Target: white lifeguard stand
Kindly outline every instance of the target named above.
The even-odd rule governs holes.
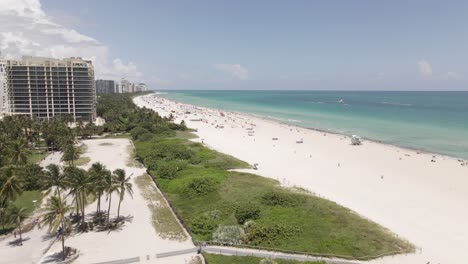
[[[352,135],[351,140],[352,145],[361,145],[362,143],[361,139],[360,137],[356,135]]]

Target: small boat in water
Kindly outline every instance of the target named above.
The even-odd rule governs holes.
[[[337,102],[340,104],[344,104],[344,100],[342,99],[341,99]]]

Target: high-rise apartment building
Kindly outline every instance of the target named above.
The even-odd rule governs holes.
[[[117,82],[115,85],[115,93],[122,93],[122,89],[120,88],[122,88],[121,84]]]
[[[96,80],[96,93],[114,93],[115,91],[115,81],[113,80],[104,80],[98,79],[100,80]]]
[[[70,115],[74,120],[93,121],[96,115],[96,94],[94,78],[94,69],[91,61],[75,58],[60,59],[37,57],[23,56],[22,60],[6,60],[0,61],[0,95],[1,111],[14,115],[27,115],[33,118],[48,120],[58,115]],[[5,82],[7,87],[2,87]]]
[[[142,92],[147,91],[147,88],[145,83],[139,83],[135,85],[135,92]]]
[[[6,71],[6,62],[1,60],[0,61],[0,113],[6,113],[8,110],[8,105],[7,90]]]
[[[121,93],[130,93],[131,91],[131,83],[127,80],[123,78],[122,79],[120,83],[121,89]]]

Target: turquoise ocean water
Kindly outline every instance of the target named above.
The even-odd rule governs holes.
[[[253,114],[304,127],[317,129],[349,135],[356,134],[363,137],[378,141],[468,159],[468,92],[404,92],[306,91],[164,91],[163,97],[184,103],[207,107]],[[341,98],[344,103],[338,103]]]

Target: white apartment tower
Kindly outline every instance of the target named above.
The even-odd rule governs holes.
[[[6,113],[8,110],[8,105],[7,88],[6,69],[6,61],[2,60],[0,60],[0,113]]]
[[[68,115],[72,116],[74,120],[93,121],[96,116],[96,96],[94,76],[94,69],[91,61],[73,57],[65,59],[59,59],[39,57],[23,56],[22,60],[6,60],[0,61],[0,106],[3,113],[14,115],[27,115],[32,118],[48,120],[58,115]]]

